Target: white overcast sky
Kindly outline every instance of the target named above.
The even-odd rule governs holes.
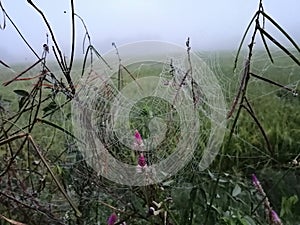
[[[146,40],[160,40],[184,45],[186,38],[190,36],[193,49],[202,50],[232,50],[236,49],[246,27],[257,8],[258,0],[105,0],[75,0],[76,13],[84,19],[96,48],[102,53],[112,48],[110,43],[114,42],[120,45],[130,42]],[[42,50],[41,46],[45,43],[47,30],[41,18],[25,0],[0,0],[5,9],[34,49],[40,54]],[[36,5],[44,11],[55,33],[63,52],[68,56],[70,39],[70,6],[68,0],[32,0]],[[269,14],[299,43],[300,39],[300,0],[264,0],[265,11]],[[7,25],[6,30],[0,30],[0,59],[5,62],[34,60],[33,55],[21,40],[9,21],[6,19]],[[82,44],[84,33],[81,22],[76,18],[77,40],[76,38],[77,57],[82,56]],[[2,14],[0,11],[0,22],[3,26]]]

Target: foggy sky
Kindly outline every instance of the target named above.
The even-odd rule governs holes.
[[[233,50],[237,48],[246,27],[258,7],[258,1],[254,0],[156,0],[76,0],[75,5],[76,13],[84,19],[95,47],[102,53],[111,49],[111,43],[114,42],[120,45],[130,42],[146,40],[160,40],[184,45],[186,38],[190,36],[193,50]],[[49,33],[39,14],[24,0],[0,0],[9,15],[13,20],[27,40],[38,53],[42,54],[42,46],[46,41],[46,33]],[[68,0],[33,0],[39,8],[43,10],[54,31],[60,46],[65,55],[68,56],[70,51],[70,6]],[[300,0],[264,0],[265,11],[270,15],[299,43],[300,39],[300,18],[299,14],[300,6]],[[31,61],[35,59],[33,55],[20,38],[10,23],[6,18],[7,26],[5,30],[0,30],[0,59],[5,62],[24,61]],[[76,19],[76,57],[83,57],[82,44],[85,31],[79,19]],[[2,15],[0,11],[0,22],[3,26]],[[272,26],[266,27],[272,31]],[[52,45],[51,39],[48,44]]]

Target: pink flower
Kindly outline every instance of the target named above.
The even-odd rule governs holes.
[[[277,225],[281,225],[282,224],[280,219],[276,212],[273,210],[271,210],[271,219],[273,223]]]
[[[138,130],[135,130],[135,136],[134,134],[135,138],[135,144],[139,146],[144,146],[142,138]]]
[[[141,167],[145,167],[147,165],[146,160],[143,154],[144,153],[141,153],[138,159],[138,165]]]
[[[107,225],[114,225],[116,223],[117,219],[118,219],[116,214],[114,213],[112,213],[109,217],[107,223]]]
[[[138,173],[141,173],[148,168],[147,164],[146,159],[143,154],[144,153],[140,153],[138,160],[138,164],[136,169]]]
[[[252,174],[252,182],[255,187],[258,188],[260,187],[260,183],[255,174]]]

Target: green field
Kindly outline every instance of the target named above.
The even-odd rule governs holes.
[[[198,167],[205,146],[208,142],[210,129],[212,125],[204,113],[199,112],[202,132],[191,160],[176,174],[160,183],[147,186],[133,187],[117,184],[101,176],[89,165],[90,156],[78,151],[77,143],[73,135],[72,119],[73,113],[71,103],[61,91],[53,95],[53,88],[42,87],[40,99],[47,99],[40,102],[38,93],[33,99],[31,91],[38,80],[16,81],[5,87],[0,87],[0,138],[0,191],[0,215],[30,224],[105,224],[109,215],[113,212],[117,213],[120,221],[124,220],[128,224],[164,224],[164,213],[148,217],[147,213],[152,201],[164,202],[162,208],[167,214],[165,224],[213,224],[267,224],[262,198],[251,183],[251,174],[256,173],[273,207],[286,225],[300,224],[300,204],[298,200],[300,195],[300,174],[299,165],[292,160],[300,161],[300,99],[294,93],[251,76],[247,92],[247,98],[271,145],[270,150],[257,124],[246,110],[242,110],[235,129],[229,141],[230,132],[237,110],[227,122],[225,137],[218,155],[208,169],[200,171]],[[95,112],[98,136],[107,146],[109,153],[122,162],[135,165],[139,156],[122,143],[117,134],[101,124],[111,120],[110,110],[112,101],[120,89],[131,83],[148,76],[160,76],[164,65],[143,64],[143,66],[133,65],[126,67],[130,73],[122,69],[122,82],[115,73],[109,87],[102,86],[94,92],[99,94],[92,108]],[[157,98],[145,98],[133,105],[130,115],[130,127],[133,137],[134,129],[138,129],[144,139],[149,138],[158,123],[158,129],[165,129],[165,138],[158,144],[156,153],[146,156],[154,163],[166,158],[173,153],[180,137],[180,120],[178,112],[172,108],[172,104]],[[261,51],[256,51],[251,62],[252,73],[281,84],[296,91],[300,80],[300,67],[279,51],[273,52],[274,64],[270,62],[266,54]],[[200,56],[214,73],[222,90],[225,99],[227,111],[229,111],[238,90],[244,63],[242,54],[237,69],[233,72],[234,52],[199,52]],[[16,74],[5,68],[0,66],[0,79],[1,83],[10,79],[25,69],[26,65],[13,65]],[[83,214],[77,218],[69,203],[54,180],[50,170],[55,176],[76,207]],[[11,137],[29,132],[42,154],[42,159],[32,145],[22,137],[6,141]],[[76,64],[72,76],[76,81],[80,76],[81,70],[80,63]],[[32,77],[39,73],[39,68],[35,68],[22,76]],[[28,128],[34,115],[39,119],[32,129]],[[60,77],[56,66],[50,63],[55,74]],[[26,97],[30,96],[28,106],[22,103]],[[38,104],[39,108],[30,109],[30,105]],[[84,86],[78,86],[76,90],[82,90]],[[166,123],[165,127],[160,125],[162,120]],[[170,197],[172,201],[163,201]],[[3,219],[0,224],[6,224]],[[152,117],[157,118],[153,123]],[[43,160],[47,162],[48,169]]]

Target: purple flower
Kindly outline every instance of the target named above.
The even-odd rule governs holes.
[[[135,130],[135,136],[134,134],[135,138],[135,144],[139,146],[144,146],[142,138],[138,130]]]
[[[281,224],[282,224],[280,219],[276,212],[273,210],[271,210],[271,219],[273,223],[277,225],[278,223],[278,225]]]
[[[260,183],[255,174],[252,174],[252,182],[255,187],[258,188],[260,187]]]
[[[116,223],[117,219],[118,219],[116,214],[114,213],[112,213],[109,217],[107,223],[107,225],[114,225]]]

